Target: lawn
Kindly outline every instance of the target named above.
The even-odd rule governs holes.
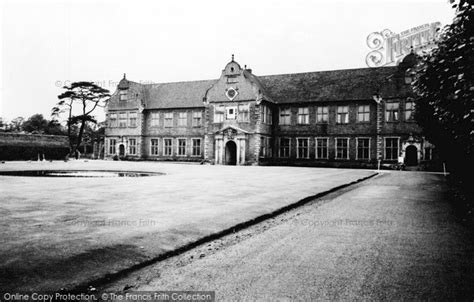
[[[0,165],[0,170],[58,169],[116,170],[162,172],[166,175],[135,178],[73,178],[0,176],[1,210],[0,249],[0,290],[57,290],[61,288],[70,288],[124,269],[201,238],[295,202],[301,199],[373,174],[367,170],[331,169],[284,167],[217,166],[148,162],[73,161],[69,162],[9,162]]]

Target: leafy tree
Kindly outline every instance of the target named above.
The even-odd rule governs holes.
[[[47,134],[54,135],[66,135],[66,132],[63,127],[58,121],[53,119],[48,122],[48,126],[45,133]]]
[[[77,157],[78,149],[81,145],[85,129],[88,124],[96,124],[97,122],[92,114],[96,109],[98,107],[105,107],[106,103],[110,97],[109,91],[91,82],[80,81],[82,82],[74,82],[69,86],[62,87],[67,90],[58,96],[60,101],[57,104],[52,110],[52,116],[57,117],[62,113],[67,112],[67,134],[69,138],[71,154]],[[73,130],[77,127],[77,132]]]
[[[417,74],[413,85],[418,97],[415,119],[422,128],[427,138],[436,145],[442,158],[445,160],[450,171],[462,178],[468,175],[473,158],[474,117],[472,115],[474,111],[473,103],[474,97],[474,17],[473,0],[462,0],[452,6],[456,9],[456,15],[452,24],[447,26],[441,31],[439,40],[436,48],[421,57],[417,69]]]
[[[49,125],[49,121],[44,118],[42,114],[35,114],[22,123],[22,127],[24,131],[32,133],[47,133],[48,125]]]
[[[10,121],[10,122],[7,127],[9,132],[20,132],[24,129],[22,127],[24,120],[24,118],[22,117],[17,117]]]
[[[61,125],[57,121],[53,120],[50,121],[44,118],[42,114],[35,114],[23,122],[23,118],[18,118],[12,122],[13,126],[10,127],[20,129],[23,131],[31,133],[47,134],[54,135],[64,135],[65,133]]]

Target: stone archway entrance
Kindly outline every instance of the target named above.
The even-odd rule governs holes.
[[[119,156],[121,157],[125,156],[125,148],[124,144],[120,144],[119,147]]]
[[[414,166],[418,165],[418,151],[416,146],[412,145],[408,146],[407,146],[405,150],[405,165],[408,166]]]
[[[237,147],[235,142],[233,141],[229,141],[226,143],[225,152],[225,164],[228,165],[236,165],[237,163]]]

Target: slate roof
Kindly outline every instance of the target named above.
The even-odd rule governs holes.
[[[322,102],[328,101],[371,100],[374,93],[378,93],[385,99],[411,96],[411,87],[403,83],[403,78],[400,73],[398,67],[380,67],[378,68],[364,68],[302,73],[258,76],[249,73],[245,75],[264,89],[263,94],[276,103]],[[208,90],[218,79],[210,80],[153,84],[147,84],[143,85],[145,100],[147,109],[188,108],[203,107],[203,98]]]
[[[289,103],[308,102],[331,101],[360,100],[365,100],[372,99],[373,94],[377,92],[384,98],[389,98],[402,97],[409,94],[411,90],[408,85],[403,84],[403,78],[398,77],[398,67],[380,67],[378,68],[371,68],[351,69],[304,73],[263,76],[259,76],[260,81],[265,88],[267,94],[269,94],[276,103]]]
[[[192,81],[186,82],[165,83],[155,84],[145,84],[146,109],[162,108],[164,109],[171,108],[203,107],[203,97],[205,96],[206,92],[217,80]]]

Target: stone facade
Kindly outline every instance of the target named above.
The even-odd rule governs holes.
[[[434,147],[420,135],[420,129],[413,120],[414,100],[405,66],[342,70],[256,77],[250,69],[243,68],[232,58],[217,80],[153,84],[141,84],[130,81],[124,76],[108,103],[105,148],[107,158],[158,160],[205,161],[217,164],[246,165],[266,164],[365,167],[373,167],[401,162],[414,166],[425,166],[433,163]]]

